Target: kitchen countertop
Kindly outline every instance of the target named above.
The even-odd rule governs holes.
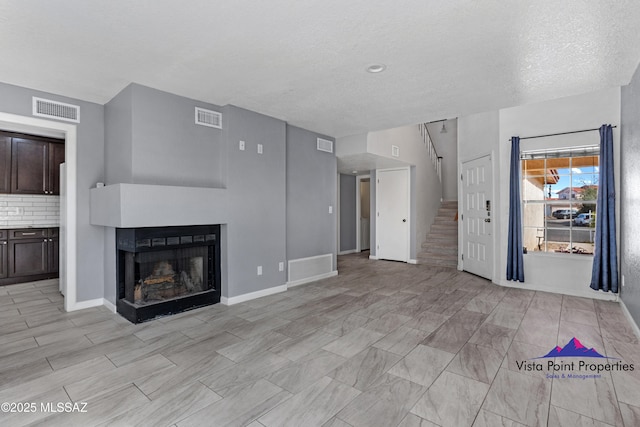
[[[58,225],[53,225],[49,224],[47,225],[39,225],[19,226],[0,226],[0,230],[6,230],[25,229],[31,229],[52,228],[57,228],[61,227]]]

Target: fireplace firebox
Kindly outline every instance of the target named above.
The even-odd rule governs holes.
[[[199,225],[191,226],[129,228],[116,229],[117,249],[118,297],[116,306],[119,313],[133,323],[138,323],[158,317],[172,314],[220,302],[220,225]]]

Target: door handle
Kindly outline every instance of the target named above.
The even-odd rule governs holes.
[[[405,222],[408,220],[404,219],[402,221],[403,223],[407,223]]]

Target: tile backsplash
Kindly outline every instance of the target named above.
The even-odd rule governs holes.
[[[0,194],[0,227],[16,227],[45,226],[50,227],[59,225],[60,217],[60,196],[31,195]]]

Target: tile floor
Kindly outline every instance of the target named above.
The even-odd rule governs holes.
[[[102,307],[64,314],[56,280],[0,287],[0,402],[35,403],[35,412],[0,412],[0,425],[93,426],[333,426],[400,427],[427,426],[640,426],[640,345],[619,304],[497,286],[483,279],[451,269],[368,260],[364,255],[339,257],[339,276],[231,307],[216,305],[135,326]],[[544,355],[557,345],[563,346],[573,337],[614,359],[597,359],[598,363],[613,364],[618,360],[635,365],[634,372],[604,371],[598,379],[547,378],[547,372],[518,370],[520,362]],[[84,413],[55,413],[45,405],[60,402],[87,402]]]

